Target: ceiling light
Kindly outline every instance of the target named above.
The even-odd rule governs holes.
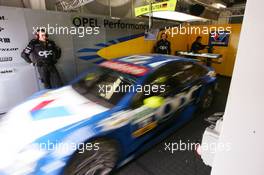
[[[152,15],[153,17],[158,18],[172,20],[184,22],[202,21],[207,21],[208,19],[203,18],[187,14],[179,12],[173,11],[160,11],[156,12],[153,12]],[[144,15],[147,16],[149,16],[149,14]]]
[[[226,5],[225,5],[221,3],[213,3],[211,6],[218,9],[225,8],[226,8]]]
[[[118,20],[122,19],[119,17],[111,17],[111,19]]]
[[[110,0],[111,7],[117,7],[125,5],[129,3],[131,1],[129,0],[112,0],[111,2]],[[96,2],[105,6],[109,6],[109,1],[107,0],[108,1],[104,0],[96,0]]]

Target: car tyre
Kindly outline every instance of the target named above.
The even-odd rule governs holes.
[[[85,152],[81,153],[76,152],[70,160],[64,171],[63,175],[107,175],[111,174],[116,165],[116,164],[118,160],[118,149],[116,141],[112,140],[103,139],[99,139],[92,142],[93,143],[99,143],[99,149],[97,150],[92,150],[90,151],[86,150]]]
[[[205,111],[206,110],[210,107],[211,107],[212,104],[214,99],[214,88],[212,87],[210,87],[206,89],[203,96],[202,97],[202,98],[199,105],[201,111]]]

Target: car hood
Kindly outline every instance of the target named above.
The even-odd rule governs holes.
[[[1,158],[4,158],[4,160],[0,160],[0,162],[7,162],[6,158],[14,156],[17,153],[27,145],[33,142],[37,139],[48,134],[80,121],[91,118],[95,115],[99,114],[108,110],[108,108],[104,107],[89,100],[85,98],[79,94],[70,86],[66,86],[57,90],[50,91],[43,94],[38,97],[25,102],[11,110],[7,115],[0,119],[0,139],[2,144],[0,144],[0,152]]]

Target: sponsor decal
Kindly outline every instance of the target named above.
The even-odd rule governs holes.
[[[0,62],[10,62],[14,59],[12,57],[0,57]]]
[[[10,43],[10,38],[0,38],[0,43]]]
[[[106,61],[102,63],[101,62],[100,66],[115,70],[121,72],[128,74],[134,75],[137,76],[142,76],[144,75],[149,71],[148,68],[142,66],[134,65],[126,63],[115,61]]]
[[[0,20],[6,20],[8,19],[4,16],[1,16],[0,14]]]
[[[162,50],[168,50],[168,46],[160,46],[159,49]]]
[[[47,51],[47,50],[43,51],[40,51],[39,50],[38,55],[42,57],[44,56],[46,58],[50,55],[54,54],[53,53],[53,51],[51,50]]]
[[[120,20],[114,20],[104,19],[103,22],[103,26],[104,28],[117,29],[133,29],[135,30],[140,29],[144,29],[144,30],[148,28],[148,25],[144,24],[136,24],[124,22]],[[72,22],[75,27],[84,27],[88,26],[93,27],[100,27],[102,26],[98,25],[99,22],[97,18],[78,17],[76,17],[74,18],[73,18]]]
[[[189,90],[185,92],[176,95],[175,97],[171,98],[167,98],[165,103],[160,107],[156,109],[154,108],[152,109],[144,106],[139,108],[135,110],[134,121],[131,123],[135,126],[135,130],[132,134],[133,137],[139,137],[147,133],[157,127],[157,125],[162,123],[175,116],[171,115],[179,109],[185,106],[190,103],[193,99],[193,96],[194,92],[200,88],[200,86],[194,86]]]
[[[18,48],[0,48],[0,51],[18,51]]]
[[[15,72],[14,71],[14,69],[3,69],[5,70],[0,70],[0,74],[7,74]]]
[[[105,28],[116,29],[131,29],[135,30],[142,29],[146,30],[148,27],[148,25],[144,24],[136,24],[123,22],[120,20],[114,21],[106,19],[104,19],[103,24]]]
[[[132,133],[133,137],[139,137],[150,131],[155,128],[156,128],[157,124],[157,123],[155,120],[154,122],[148,123],[141,128],[136,131]]]
[[[154,57],[150,56],[145,56],[137,55],[133,55],[131,56],[125,57],[119,60],[126,62],[136,64],[142,64],[146,63]]]
[[[176,7],[177,3],[177,0],[160,0],[155,3],[152,3],[152,5],[151,9],[153,12],[158,11],[174,11]],[[137,7],[134,9],[135,13],[135,16],[140,16],[144,14],[146,14],[150,12],[150,7],[149,5],[145,5],[143,6]]]
[[[156,109],[152,108],[149,108],[145,106],[143,106],[133,111],[134,113],[134,118],[132,122],[133,128],[133,130],[135,130],[132,134],[133,137],[139,137],[145,134],[155,128],[157,128],[156,127],[158,123],[155,117],[155,113],[154,113]]]
[[[98,127],[102,127],[102,131],[106,131],[111,130],[122,127],[123,126],[124,126],[129,123],[131,118],[130,119],[131,115],[130,116],[129,111],[119,111],[119,112],[112,114],[112,116],[103,120],[102,121],[98,123]]]
[[[83,26],[82,27],[86,26],[95,27],[100,27],[98,24],[98,20],[95,18],[79,17],[75,17],[72,22],[75,27],[79,27]]]
[[[29,47],[26,47],[24,51],[26,54],[31,54],[29,53],[33,50]]]
[[[56,100],[53,99],[51,100],[46,100],[41,102],[32,109],[31,110],[30,112],[33,120],[38,120],[50,118],[59,117],[67,116],[71,115],[69,111],[64,107],[63,106],[55,107],[45,108],[46,106]]]
[[[55,100],[47,100],[45,101],[44,101],[40,103],[31,110],[31,112],[39,110],[43,108]]]
[[[229,40],[230,32],[226,31],[221,31],[223,32],[211,32],[209,38],[209,45],[212,46],[226,46],[224,47],[228,46]]]
[[[39,120],[53,118],[61,117],[70,116],[71,114],[65,107],[61,106],[57,107],[45,108],[43,109],[31,111],[31,115],[33,120]]]

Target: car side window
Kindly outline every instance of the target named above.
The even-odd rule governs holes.
[[[146,98],[153,96],[161,96],[166,98],[169,95],[173,93],[176,89],[184,86],[187,84],[199,79],[199,78],[207,73],[207,70],[201,66],[191,62],[173,62],[171,63],[166,65],[158,69],[146,80],[145,85],[155,86],[156,85],[163,88],[158,90],[160,91],[152,91],[149,93],[143,92],[139,92],[134,96],[133,101],[132,103],[134,107],[138,107],[142,105],[143,105],[143,100]]]
[[[194,81],[199,79],[202,75],[206,73],[206,70],[200,66],[195,64],[196,63],[187,62],[183,62],[178,65],[178,71],[174,73],[172,79],[174,79],[176,83],[180,86],[183,86]]]
[[[166,98],[170,93],[170,92],[174,90],[175,87],[173,85],[170,81],[172,73],[170,72],[173,70],[169,69],[168,70],[168,66],[163,66],[154,72],[153,74],[148,77],[143,86],[144,91],[140,92],[137,92],[133,99],[132,105],[134,108],[139,107],[144,104],[143,103],[144,99],[145,99],[152,96],[161,96]]]
[[[199,76],[200,77],[201,77],[207,74],[208,72],[208,70],[200,65],[196,64],[194,64],[194,66],[193,73]]]

